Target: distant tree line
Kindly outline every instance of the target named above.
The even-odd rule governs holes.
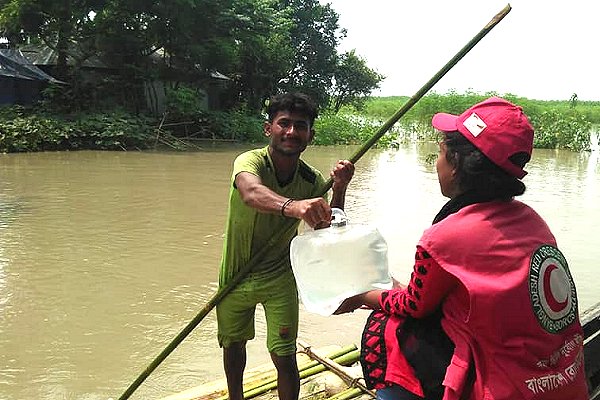
[[[69,85],[52,88],[46,99],[64,108],[79,110],[119,107],[132,112],[143,108],[143,83],[168,77],[175,95],[170,98],[175,102],[184,103],[195,83],[206,81],[216,71],[231,78],[223,106],[227,109],[244,109],[257,115],[268,96],[279,91],[302,91],[312,96],[321,107],[336,111],[347,105],[361,106],[373,89],[377,88],[384,77],[367,66],[365,61],[353,51],[338,53],[337,46],[347,32],[339,26],[338,15],[331,7],[316,0],[6,0],[0,0],[0,37],[5,37],[6,47],[17,48],[25,44],[41,43],[57,52],[55,76]],[[81,79],[81,66],[92,57],[97,57],[114,70],[114,75],[92,82]]]
[[[271,94],[283,91],[302,91],[312,96],[323,110],[317,122],[316,144],[354,144],[364,142],[407,98],[369,98],[370,93],[379,86],[384,77],[370,68],[355,51],[340,53],[337,46],[347,33],[339,24],[339,17],[331,7],[315,0],[0,0],[0,46],[18,49],[30,45],[43,45],[55,51],[57,56],[53,74],[67,85],[51,85],[44,93],[43,101],[33,107],[0,107],[0,152],[78,149],[141,149],[164,145],[185,150],[196,139],[258,141],[263,139],[261,108]],[[599,103],[580,101],[575,93],[566,101],[540,102],[506,94],[506,98],[522,105],[536,128],[536,147],[590,149],[590,131],[600,123]],[[448,92],[442,95],[428,93],[379,143],[388,145],[407,140],[427,140],[432,138],[431,117],[437,111],[459,112],[490,94]],[[220,110],[202,110],[202,88],[216,72],[229,77]],[[168,82],[166,114],[160,116],[145,114],[147,83]],[[86,62],[98,58],[111,72],[90,80],[83,72]]]

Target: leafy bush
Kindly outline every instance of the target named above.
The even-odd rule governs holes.
[[[68,114],[44,111],[44,107],[34,110],[16,106],[0,108],[0,152],[82,149],[138,149],[154,147],[160,132],[160,143],[179,149],[185,149],[184,140],[195,138],[249,142],[265,142],[262,117],[242,108],[229,111],[203,111],[200,106],[202,98],[195,92],[184,87],[169,94],[168,120],[158,132],[159,121],[153,118],[120,111]],[[600,102],[547,102],[526,99],[507,94],[502,96],[522,106],[536,130],[534,147],[551,148],[564,148],[578,151],[591,149],[590,134],[592,123],[600,124]],[[315,145],[364,144],[407,101],[408,97],[372,98],[360,114],[345,106],[338,114],[324,113],[315,122],[316,135],[314,141]],[[431,117],[437,112],[458,113],[495,93],[482,94],[450,92],[444,95],[433,93],[425,96],[393,127],[378,141],[377,146],[391,146],[399,142],[436,140],[438,134],[431,126]]]
[[[179,119],[193,119],[205,108],[204,103],[204,94],[188,87],[179,87],[175,89],[173,88],[167,90],[166,96],[167,102],[167,112],[173,117]]]
[[[378,127],[370,120],[364,118],[357,114],[340,114],[324,113],[315,122],[315,129],[316,133],[313,143],[317,145],[352,144],[362,144],[376,133]]]
[[[253,115],[242,109],[238,109],[230,112],[216,111],[204,113],[203,119],[205,124],[205,129],[211,134],[213,139],[222,139],[247,142],[261,142],[266,140],[263,134],[263,119],[255,115]]]
[[[152,127],[149,119],[124,113],[102,114],[80,114],[75,118],[66,118],[54,115],[36,114],[27,111],[21,107],[11,107],[0,110],[0,152],[17,152],[55,150],[84,149],[96,149],[105,150],[146,148],[153,140]]]
[[[584,116],[574,111],[569,114],[562,113],[553,109],[535,115],[531,117],[531,123],[535,126],[536,132],[534,139],[534,146],[541,148],[563,148],[575,151],[590,150],[590,137],[591,123],[585,120]]]

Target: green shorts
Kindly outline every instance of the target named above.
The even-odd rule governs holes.
[[[229,347],[231,343],[246,341],[255,338],[254,322],[256,304],[262,304],[265,312],[267,329],[267,348],[270,353],[280,356],[290,355],[296,353],[296,342],[298,331],[299,307],[298,293],[295,280],[291,269],[274,275],[264,276],[249,275],[216,306],[218,329],[218,338],[220,347]]]

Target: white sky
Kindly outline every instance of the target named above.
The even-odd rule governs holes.
[[[509,3],[513,10],[433,87],[433,91],[441,93],[454,89],[461,93],[470,89],[479,93],[495,91],[502,95],[507,93],[539,100],[568,100],[574,92],[580,100],[600,100],[600,1],[596,0],[514,0]],[[339,16],[339,25],[349,31],[338,50],[342,52],[356,48],[356,53],[364,59],[369,67],[386,76],[380,89],[372,94],[382,96],[403,95],[412,96],[499,12],[510,2],[502,0],[319,0],[323,3],[330,3]]]

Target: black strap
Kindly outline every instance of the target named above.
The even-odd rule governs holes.
[[[433,220],[432,224],[439,222],[444,219],[448,216],[452,214],[457,212],[464,207],[472,204],[486,202],[494,200],[492,197],[470,192],[466,192],[456,197],[451,199],[446,203],[442,207],[438,213]]]

